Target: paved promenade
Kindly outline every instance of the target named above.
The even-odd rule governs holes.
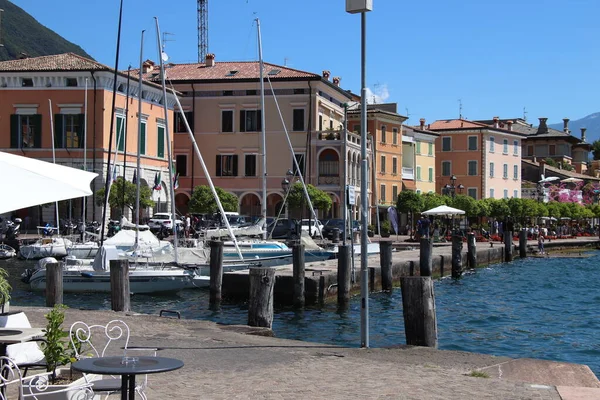
[[[600,384],[588,368],[580,365],[530,360],[520,360],[469,353],[435,350],[405,346],[392,349],[373,349],[343,348],[255,335],[267,331],[241,326],[224,326],[205,321],[181,320],[129,313],[67,309],[65,327],[78,320],[96,323],[105,323],[112,319],[123,319],[131,328],[131,346],[160,346],[159,356],[179,358],[185,362],[185,367],[177,371],[149,376],[148,398],[153,399],[383,399],[522,399],[567,400],[600,398]],[[11,310],[24,310],[34,326],[46,326],[44,315],[49,309],[12,306]],[[468,376],[471,371],[485,369],[490,378],[481,378]]]

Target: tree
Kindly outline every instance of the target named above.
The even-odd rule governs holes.
[[[410,215],[411,219],[411,227],[415,228],[414,227],[414,214],[423,211],[425,202],[422,196],[412,191],[404,190],[398,195],[396,207],[399,213],[406,213]],[[411,229],[411,240],[412,238],[412,233],[415,229]]]
[[[491,199],[490,206],[490,216],[497,219],[505,217],[510,214],[510,210],[507,203],[506,199]]]
[[[428,193],[423,195],[422,194],[423,204],[423,211],[426,211],[442,205],[446,205],[446,202],[448,198],[447,196],[443,196],[439,194],[435,193]]]
[[[592,143],[592,149],[593,159],[596,160],[600,160],[600,140],[597,140]]]
[[[478,213],[477,211],[478,207],[477,205],[477,201],[470,196],[464,195],[456,195],[452,200],[450,204],[451,207],[459,209],[465,211],[466,217],[476,217]]]
[[[119,176],[116,181],[112,183],[110,190],[108,202],[111,208],[121,209],[125,206],[134,213],[136,201],[137,185],[126,180]],[[140,209],[152,207],[156,204],[151,198],[151,189],[145,185],[140,185]],[[105,188],[102,188],[97,191],[97,202],[98,206],[104,206],[103,202],[105,193]]]
[[[219,211],[218,207],[210,187],[205,185],[199,185],[194,188],[192,196],[189,203],[189,211],[195,213],[215,213]],[[230,193],[219,187],[214,188],[225,211],[231,211],[233,212],[238,211],[238,197],[234,194]]]
[[[312,204],[313,208],[324,211],[326,213],[332,206],[333,202],[328,194],[310,184],[307,184],[306,188]],[[304,190],[301,182],[296,182],[292,187],[288,195],[288,203],[291,209],[301,209],[306,202]]]

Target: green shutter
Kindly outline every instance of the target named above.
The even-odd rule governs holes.
[[[116,129],[117,135],[118,151],[119,151],[123,152],[125,147],[125,135],[124,128],[125,130],[124,123],[124,118],[119,116],[117,117],[116,118]]]
[[[158,146],[157,155],[160,159],[165,157],[165,148],[164,150],[165,144],[165,128],[159,125],[158,130]]]
[[[31,118],[33,128],[34,130],[34,148],[42,148],[42,115],[40,114],[34,114],[36,115],[32,115],[32,120]]]
[[[141,155],[145,155],[146,143],[146,123],[142,123],[141,126],[141,130],[139,140],[139,154]]]
[[[13,115],[10,115],[10,147],[13,148],[19,148],[19,115],[15,114],[11,114]]]
[[[222,175],[221,166],[221,155],[216,155],[216,176],[220,176]]]
[[[54,117],[54,144],[55,148],[64,148],[63,139],[64,134],[63,129],[63,115],[61,114],[55,114]]]
[[[78,137],[78,148],[79,148],[83,149],[84,141],[84,132],[85,118],[85,114],[79,114],[78,117],[78,129],[77,133]]]

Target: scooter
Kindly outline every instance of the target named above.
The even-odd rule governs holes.
[[[16,218],[12,221],[7,221],[7,226],[5,234],[5,239],[9,240],[14,239],[15,239],[19,236],[20,232],[20,226],[22,222],[21,218]]]
[[[110,220],[108,225],[108,229],[107,236],[110,237],[114,236],[115,234],[121,230],[120,221]]]

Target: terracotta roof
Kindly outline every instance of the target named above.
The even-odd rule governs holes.
[[[412,132],[416,132],[430,135],[435,136],[440,136],[440,133],[431,131],[425,129],[425,130],[420,129],[420,127],[415,127],[407,125],[403,126],[403,133],[408,134]]]
[[[579,173],[574,171],[570,171],[563,169],[551,166],[547,164],[544,164],[545,169],[553,173],[555,175],[550,175],[546,172],[545,176],[549,176],[560,175],[566,177],[581,178],[579,179],[589,180],[600,181],[600,179],[593,176]],[[531,160],[522,159],[522,163],[524,163],[540,167],[540,162],[534,162]]]
[[[427,126],[427,130],[436,130],[457,129],[466,128],[464,129],[475,128],[489,128],[489,126],[484,124],[470,121],[462,119],[450,119],[448,120],[439,120],[435,121]],[[420,128],[419,126],[415,128]]]
[[[44,56],[14,60],[0,62],[0,72],[27,72],[50,71],[88,71],[92,70],[96,71],[107,70],[112,70],[107,66],[73,53],[65,53],[56,55]]]

